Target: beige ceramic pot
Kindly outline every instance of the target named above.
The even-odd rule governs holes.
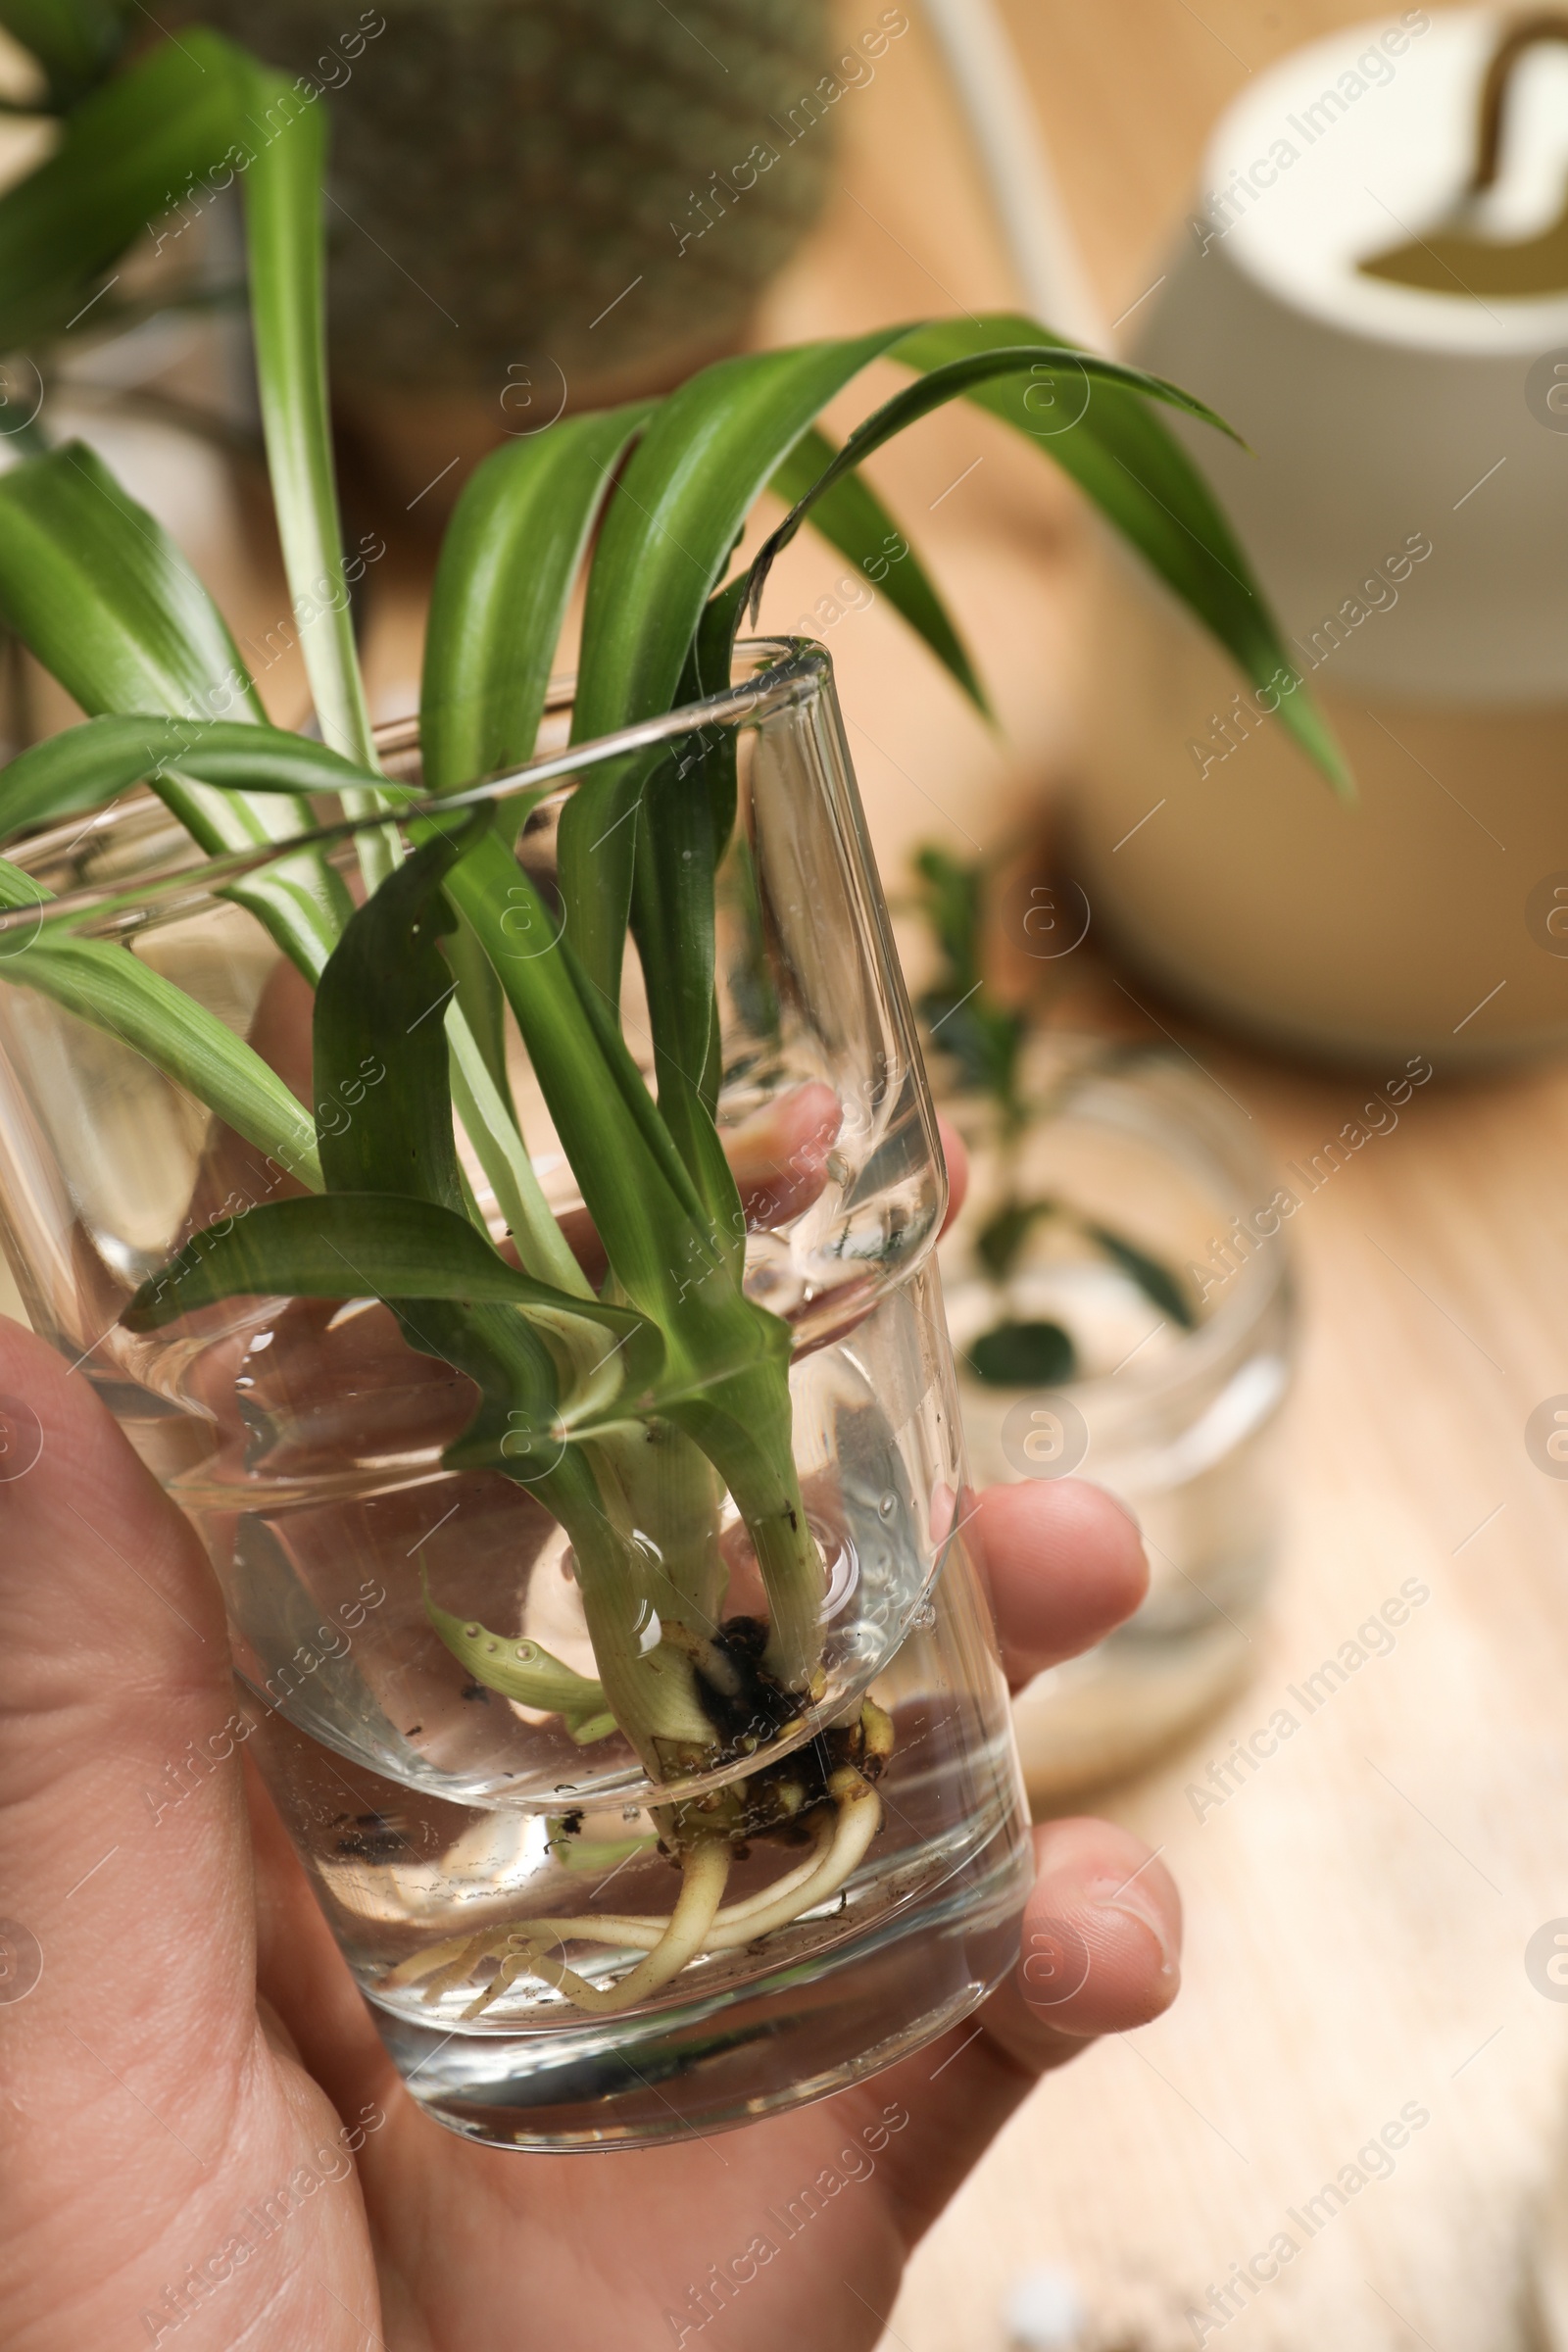
[[[1477,146],[1477,99],[1502,22],[1486,11],[1409,12],[1301,50],[1253,81],[1215,134],[1199,201],[1151,306],[1137,357],[1209,400],[1248,436],[1255,458],[1182,420],[1181,428],[1238,526],[1307,678],[1339,730],[1359,784],[1355,809],[1340,807],[1262,704],[1172,604],[1107,552],[1099,565],[1084,789],[1071,808],[1074,856],[1098,923],[1154,977],[1212,1017],[1320,1056],[1355,1062],[1423,1051],[1441,1067],[1531,1054],[1568,1042],[1568,578],[1559,520],[1568,487],[1568,270],[1559,260],[1568,47],[1530,48],[1510,77],[1497,185],[1462,202]],[[1408,243],[1453,253],[1479,291],[1442,292],[1382,275]],[[1490,290],[1532,273],[1533,291]]]

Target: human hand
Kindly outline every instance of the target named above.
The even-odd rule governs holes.
[[[0,1404],[37,1457],[0,1493],[0,1982],[1,2340],[13,2352],[178,2344],[181,2352],[447,2352],[710,2343],[852,2352],[876,2342],[908,2250],[1038,2076],[1102,2034],[1145,2023],[1174,1997],[1179,1907],[1169,1877],[1135,1838],[1102,1823],[1059,1821],[1035,1832],[1039,1878],[1024,1918],[1021,1970],[973,2019],[897,2067],[817,2105],[716,2138],[628,2153],[520,2157],[467,2143],[434,2127],[401,2086],[265,1792],[236,1758],[162,1818],[145,1801],[171,1758],[213,1738],[233,1706],[221,1604],[200,1544],[81,1378],[31,1335],[0,1321]],[[1005,1660],[1016,1682],[1100,1638],[1138,1603],[1146,1571],[1132,1524],[1098,1489],[1068,1481],[992,1491],[976,1515]]]

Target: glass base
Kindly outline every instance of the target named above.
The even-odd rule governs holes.
[[[741,1996],[709,1997],[643,2016],[526,2034],[503,2030],[454,2032],[418,2022],[370,2000],[378,2031],[413,2095],[435,2121],[466,2137],[497,2147],[558,2152],[668,2144],[734,2128],[830,2096],[922,2048],[964,2017],[1003,1981],[1018,1956],[1020,1912],[1031,1875],[1010,1824],[990,1842],[926,1902],[902,1910],[882,1927],[805,1965],[783,1965]]]
[[[595,2004],[633,1974],[638,1935],[667,1923],[674,1886],[660,1807],[560,1798],[559,1808],[460,1801],[373,1770],[346,1736],[328,1743],[242,1681],[251,1747],[386,2045],[416,2097],[439,2123],[488,2144],[539,2149],[651,2144],[710,2133],[829,2095],[926,2044],[974,2007],[1013,1965],[1033,1865],[1007,1703],[956,1481],[945,1507],[958,1518],[929,1595],[871,1690],[888,1739],[868,1828],[813,1900],[808,1893],[823,1830],[763,1825],[731,1847],[716,1934],[675,1971],[613,2008]],[[560,1950],[578,1991],[553,1978],[552,1952]]]

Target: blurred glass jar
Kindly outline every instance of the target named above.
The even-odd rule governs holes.
[[[1140,1520],[1152,1569],[1149,1596],[1132,1621],[1086,1656],[1043,1673],[1015,1702],[1026,1779],[1037,1807],[1136,1768],[1203,1718],[1247,1676],[1272,1568],[1278,1508],[1277,1418],[1290,1379],[1294,1310],[1282,1195],[1245,1118],[1202,1074],[1168,1054],[1050,1036],[1025,1049],[1014,1117],[985,1099],[958,1097],[943,1105],[963,1133],[974,1162],[970,1194],[942,1250],[945,1289],[975,1483],[1082,1474],[1105,1488]]]

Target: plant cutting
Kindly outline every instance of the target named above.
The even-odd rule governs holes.
[[[931,1112],[865,851],[824,656],[802,644],[738,643],[777,555],[808,518],[858,565],[906,541],[856,468],[899,430],[962,395],[1028,434],[1070,392],[1080,420],[1041,442],[1259,681],[1290,667],[1238,548],[1150,404],[1196,408],[1180,391],[1005,318],[903,327],[717,363],[662,401],[571,417],[490,458],[466,489],[441,549],[416,729],[374,735],[355,656],[328,436],[320,243],[324,111],[212,33],[138,64],[74,115],[58,157],[0,204],[0,318],[46,318],[106,269],[121,225],[170,168],[226,156],[244,201],[257,371],[275,509],[322,739],[270,727],[224,624],[164,536],[83,448],[50,449],[0,477],[0,612],[89,715],[0,772],[0,1034],[12,1146],[54,1173],[4,1187],[8,1235],[37,1322],[86,1359],[203,1533],[224,1585],[258,1753],[389,2044],[443,2121],[512,2145],[662,2134],[646,2081],[689,2076],[713,2121],[814,2095],[934,2034],[998,1979],[1023,1892],[1016,1791],[999,1678],[968,1558],[948,1354],[928,1263],[944,1198]],[[887,572],[888,597],[981,708],[984,694],[953,622],[912,552]],[[817,416],[877,360],[911,374],[835,450]],[[549,683],[568,601],[587,567],[575,689]],[[749,563],[730,570],[754,505],[771,489],[789,511]],[[1331,773],[1335,753],[1301,688],[1279,709]],[[105,1148],[121,1099],[136,1104],[132,1170]]]
[[[914,858],[918,901],[940,961],[917,1004],[931,1046],[952,1070],[956,1115],[970,1114],[965,1140],[982,1153],[978,1216],[970,1212],[972,1271],[990,1286],[997,1313],[989,1326],[970,1337],[959,1357],[964,1370],[987,1387],[1013,1390],[1057,1388],[1081,1376],[1080,1349],[1065,1323],[1017,1304],[1012,1293],[1030,1248],[1044,1241],[1068,1262],[1098,1262],[1119,1276],[1177,1330],[1191,1331],[1199,1317],[1174,1268],[1117,1228],[1029,1180],[1024,1167],[1026,1139],[1054,1117],[1085,1074],[1077,1059],[1047,1088],[1030,1090],[1025,1071],[1031,1026],[1028,1010],[1000,997],[984,971],[988,861],[964,863],[929,844]],[[1113,1067],[1122,1056],[1114,1047],[1101,1047],[1091,1067]]]

